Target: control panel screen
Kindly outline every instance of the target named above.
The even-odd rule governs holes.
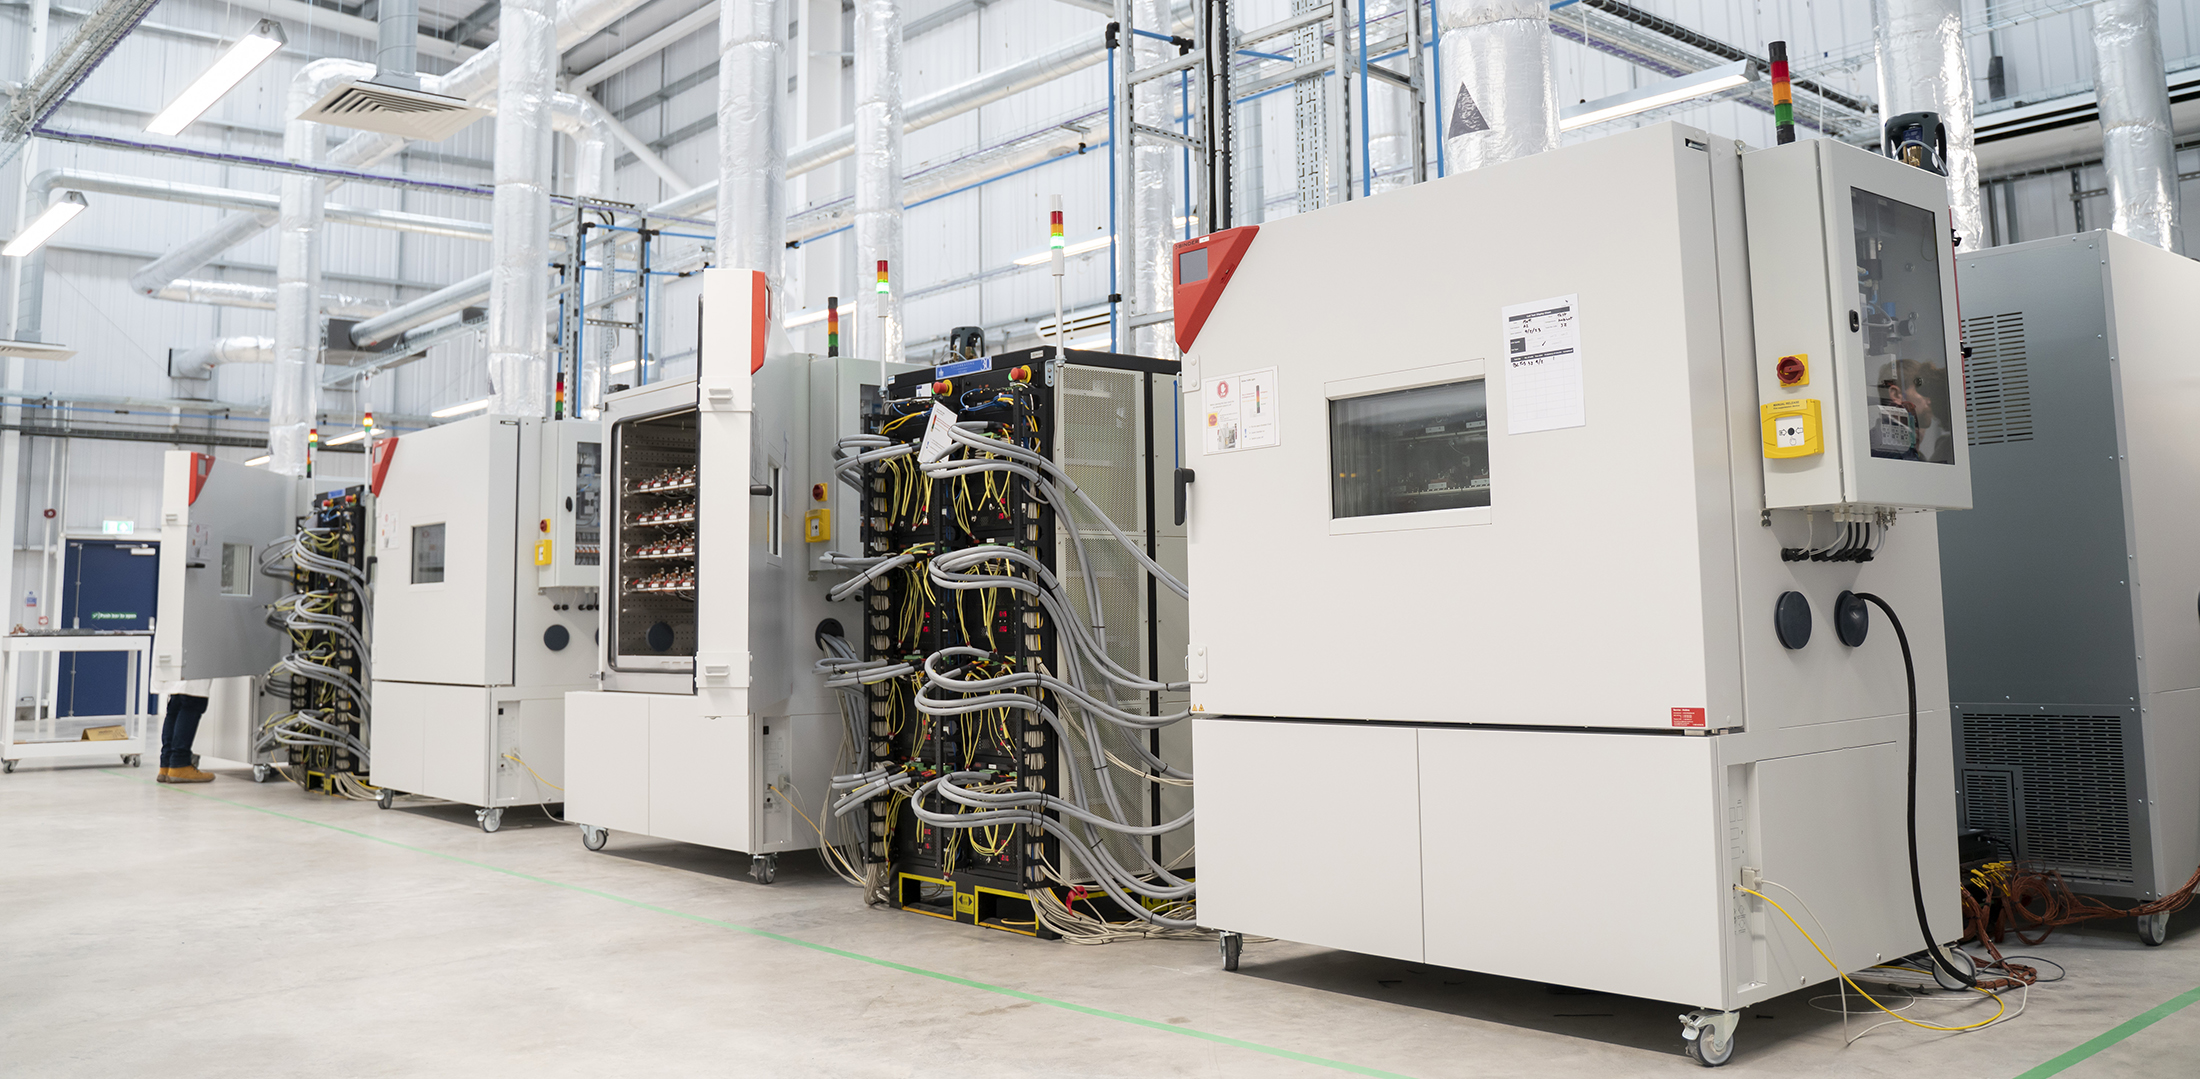
[[[1485,381],[1476,379],[1329,401],[1333,519],[1490,506],[1491,486]]]
[[[1948,243],[1932,212],[1861,189],[1852,189],[1859,309],[1866,364],[1870,450],[1873,457],[1943,464],[1954,463],[1953,408],[1942,308],[1940,258]]]
[[[438,523],[412,527],[411,570],[410,582],[414,584],[439,583],[444,582],[445,568],[445,524]]]

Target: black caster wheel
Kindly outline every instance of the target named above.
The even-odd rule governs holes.
[[[753,855],[750,872],[751,878],[761,885],[771,885],[776,878],[776,854]]]
[[[395,791],[386,787],[377,792],[376,803],[380,810],[389,810],[394,806]]]
[[[1724,1065],[1732,1059],[1734,1038],[1729,1037],[1724,1045],[1714,1046],[1712,1034],[1708,1031],[1695,1038],[1684,1041],[1684,1052],[1704,1067],[1716,1067]]]
[[[1235,972],[1239,969],[1243,940],[1242,934],[1231,932],[1225,932],[1219,935],[1219,943],[1222,956],[1222,966],[1225,971]]]
[[[18,761],[11,759],[0,762],[0,773],[11,773],[15,771]]]
[[[2149,947],[2161,946],[2166,940],[2169,915],[2166,913],[2140,916],[2136,919],[2138,937],[2143,944]]]
[[[581,839],[585,849],[593,852],[603,850],[608,840],[608,829],[583,824],[580,828],[581,834]]]
[[[128,755],[124,755],[122,759],[125,765],[135,768],[141,766],[141,755],[133,754]]]
[[[477,816],[481,829],[486,833],[496,833],[501,826],[502,807],[477,810]]]
[[[1683,1016],[1683,1053],[1703,1067],[1722,1066],[1732,1059],[1739,1013],[1699,1010]]]

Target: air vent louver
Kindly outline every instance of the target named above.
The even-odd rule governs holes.
[[[2014,842],[2019,858],[2057,871],[2075,882],[2126,884],[2136,881],[2129,783],[2130,761],[2126,739],[2126,716],[2107,715],[1998,714],[1962,711],[1959,716],[1963,759],[1961,791],[1965,823],[1993,831],[2005,842]]]
[[[351,82],[337,86],[298,118],[310,121],[403,136],[415,140],[440,141],[453,135],[487,113],[461,99],[370,82]]]
[[[2033,440],[2033,419],[2023,313],[2017,312],[1965,319],[1965,340],[1971,351],[1964,365],[1969,445],[1976,446]]]

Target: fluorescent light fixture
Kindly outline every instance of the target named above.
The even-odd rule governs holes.
[[[1112,242],[1113,236],[1104,236],[1066,246],[1061,252],[1064,257],[1071,257],[1103,249]],[[1016,266],[1032,266],[1050,262],[1054,252],[1050,249],[1036,254],[1013,260]]]
[[[783,324],[784,329],[791,330],[825,321],[830,314],[829,310],[822,309],[817,311],[787,319]]]
[[[271,19],[262,19],[253,29],[232,46],[152,120],[146,128],[148,133],[173,137],[185,129],[286,43],[286,36],[278,23]]]
[[[58,345],[39,342],[17,341],[0,341],[0,356],[14,356],[27,358],[51,360],[65,360],[74,356],[77,350]]]
[[[331,447],[361,441],[366,437],[366,431],[362,429],[327,441],[322,445]]]
[[[28,255],[46,243],[56,232],[86,209],[88,204],[80,192],[71,190],[63,193],[60,199],[49,203],[46,209],[0,251],[0,255],[20,258]]]
[[[488,398],[472,402],[448,407],[432,412],[431,417],[440,419],[452,417],[475,411],[486,409],[490,403]]]
[[[1561,110],[1560,130],[1569,131],[1724,92],[1757,81],[1759,73],[1754,63],[1745,59],[1631,91],[1567,107]]]
[[[624,374],[633,371],[637,365],[637,361],[626,361],[607,368],[604,374],[611,375]]]
[[[253,467],[265,465],[271,462],[271,455],[267,455],[263,455],[250,459],[245,462],[245,467]]]

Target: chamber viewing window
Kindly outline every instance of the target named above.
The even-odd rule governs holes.
[[[445,524],[438,523],[412,527],[411,572],[410,580],[412,584],[443,583],[445,575]]]
[[[1948,238],[1936,227],[1934,213],[1861,189],[1851,189],[1859,296],[1869,388],[1870,449],[1872,457],[1946,464],[1955,461],[1953,411],[1938,261]]]
[[[253,577],[252,546],[247,543],[223,543],[221,552],[220,573],[220,588],[223,595],[249,596],[253,594]]]
[[[1200,247],[1183,253],[1178,258],[1177,277],[1176,284],[1181,285],[1194,283],[1206,279],[1208,268],[1208,248]]]
[[[1330,401],[1330,431],[1333,519],[1489,506],[1491,494],[1485,381],[1477,379]]]

